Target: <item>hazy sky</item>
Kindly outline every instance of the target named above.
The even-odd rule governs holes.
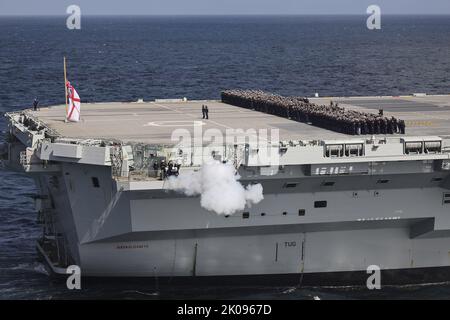
[[[385,14],[450,14],[450,0],[324,0],[68,0],[0,0],[0,15],[66,15],[65,11],[68,5],[75,4],[81,7],[82,14],[96,15],[101,14],[141,14],[150,15],[173,14],[270,14],[366,14],[366,8],[373,3],[379,5]]]

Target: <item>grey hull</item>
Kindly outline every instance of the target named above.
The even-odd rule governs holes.
[[[110,120],[120,121],[120,104],[94,105],[86,117],[86,123],[66,124],[54,119],[62,110],[58,107],[43,110],[40,121],[21,113],[9,114],[10,129],[5,163],[11,168],[27,173],[35,179],[39,192],[36,198],[38,221],[43,224],[44,236],[40,240],[41,252],[56,273],[63,273],[69,265],[79,265],[83,277],[138,277],[154,279],[172,279],[209,282],[278,279],[282,281],[331,285],[340,282],[365,285],[368,266],[378,266],[382,271],[382,284],[410,278],[409,282],[427,282],[435,276],[436,281],[450,280],[446,271],[450,265],[450,141],[447,136],[340,137],[335,141],[329,131],[326,140],[292,140],[279,143],[274,147],[281,160],[275,171],[267,163],[251,162],[257,152],[246,146],[218,146],[214,155],[233,162],[243,185],[261,183],[265,199],[230,216],[219,215],[201,208],[199,197],[189,197],[167,189],[164,181],[152,172],[151,162],[163,158],[183,161],[182,171],[197,170],[201,164],[194,151],[189,153],[160,146],[128,143],[133,137],[133,130],[121,126],[124,142],[89,139],[92,133],[114,135],[102,126],[94,125],[100,111],[108,112]],[[167,142],[167,119],[147,123],[152,117],[167,116],[167,108],[194,110],[200,102],[129,104],[126,108],[145,113],[146,121],[139,129],[141,143],[149,143],[161,133],[163,142]],[[291,130],[285,139],[292,139],[310,130],[307,124],[296,124],[300,131]],[[277,124],[273,116],[264,115],[265,122],[287,129],[290,119]],[[217,103],[217,108],[233,110],[231,106]],[[73,135],[82,129],[86,135],[78,139]],[[450,97],[429,97],[439,102]],[[233,118],[226,118],[226,127],[233,124]],[[254,111],[245,111],[250,119]]]

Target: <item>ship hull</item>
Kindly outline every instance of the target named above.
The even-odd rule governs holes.
[[[410,283],[449,280],[445,271],[450,265],[450,142],[439,137],[365,137],[360,139],[295,141],[275,143],[275,153],[281,157],[277,166],[258,160],[259,149],[244,145],[217,145],[213,157],[233,164],[242,185],[261,184],[264,199],[257,203],[240,209],[229,215],[217,214],[213,205],[204,209],[200,197],[169,190],[164,175],[158,175],[158,160],[181,161],[180,175],[198,170],[204,163],[196,148],[174,149],[153,144],[147,145],[96,140],[77,140],[61,137],[27,114],[8,114],[10,125],[7,164],[30,175],[35,179],[38,191],[36,209],[43,227],[43,235],[39,242],[39,250],[54,271],[63,274],[68,266],[77,265],[85,277],[135,277],[139,278],[193,280],[243,282],[247,279],[284,281],[328,285],[339,283],[364,285],[371,274],[368,270],[381,269],[381,284],[399,282]],[[62,130],[69,130],[66,126],[53,125]]]
[[[366,286],[369,275],[366,271],[341,271],[337,272],[315,272],[305,273],[271,274],[228,275],[218,276],[159,276],[155,275],[127,276],[120,275],[114,276],[104,276],[82,275],[83,279],[88,281],[104,283],[105,280],[114,283],[121,283],[125,282],[129,284],[156,286],[155,287],[167,285],[172,286],[225,286],[235,287],[244,286],[270,286],[274,287],[287,286],[301,287],[306,286]],[[438,267],[412,268],[380,270],[380,284],[381,288],[386,285],[413,285],[426,284],[445,283],[450,281],[450,266]],[[50,275],[54,278],[61,278],[63,281],[68,276],[63,268],[56,268],[48,262],[45,254],[38,250],[42,262],[45,263]]]
[[[346,184],[356,186],[351,177],[340,177],[335,179],[341,190],[326,191],[313,189],[314,181],[309,179],[307,188],[301,192],[267,193],[263,201],[249,209],[248,219],[241,213],[226,217],[200,208],[200,199],[160,190],[115,191],[108,172],[87,166],[71,166],[63,169],[67,173],[53,178],[43,174],[37,177],[38,185],[47,187],[47,199],[51,199],[58,222],[55,226],[61,236],[60,242],[43,250],[54,261],[59,256],[58,263],[53,263],[54,269],[64,274],[66,266],[74,264],[80,266],[82,277],[144,277],[183,282],[224,283],[281,283],[293,285],[297,283],[324,285],[350,284],[364,286],[371,273],[366,272],[369,265],[382,269],[382,283],[411,283],[450,280],[446,271],[450,264],[450,235],[433,230],[426,233],[428,224],[436,225],[434,215],[446,216],[448,208],[442,202],[443,188],[437,185],[413,189],[414,183],[404,181],[407,188],[367,190],[347,190]],[[94,172],[103,188],[97,192],[85,183]],[[274,190],[275,186],[285,184],[281,179],[264,183],[267,190]],[[418,185],[431,177],[418,173],[413,179]],[[327,201],[327,208],[314,208],[316,200]],[[406,175],[390,175],[391,180],[412,179]],[[66,252],[50,252],[62,248]],[[112,190],[109,195],[103,192],[108,189]]]

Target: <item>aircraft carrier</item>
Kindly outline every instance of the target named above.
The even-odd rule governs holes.
[[[345,97],[309,98],[312,103],[328,105],[332,100],[348,110],[375,113],[382,108],[387,117],[393,116],[406,120],[406,134],[351,135],[332,131],[302,122],[217,101],[193,101],[182,99],[110,103],[83,103],[80,123],[65,123],[65,105],[44,107],[37,111],[23,110],[6,114],[9,126],[3,153],[3,163],[10,169],[25,173],[35,180],[38,192],[35,197],[37,218],[43,229],[42,237],[37,241],[37,249],[54,272],[64,274],[68,265],[79,265],[83,276],[106,277],[147,277],[164,279],[213,282],[220,281],[243,283],[248,281],[324,284],[351,283],[365,285],[368,265],[381,267],[383,283],[450,281],[450,95],[433,95],[417,94],[412,96]],[[195,135],[195,130],[262,129],[278,129],[280,141],[272,144],[280,158],[275,170],[268,164],[251,161],[257,151],[245,144],[217,144],[212,155],[221,161],[230,161],[239,173],[241,185],[260,183],[263,189],[264,200],[233,214],[217,214],[202,207],[198,196],[190,196],[168,189],[154,165],[161,161],[176,161],[180,166],[180,175],[200,169],[202,158],[195,155],[195,148],[174,150],[172,132],[180,127]],[[202,104],[209,107],[209,119],[201,119]]]

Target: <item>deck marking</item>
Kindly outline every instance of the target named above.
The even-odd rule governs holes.
[[[185,115],[189,116],[193,118],[198,118],[190,113],[186,113],[176,109],[158,103],[154,103],[154,104],[172,111]],[[211,122],[219,126],[223,127],[227,129],[235,130],[235,128],[220,123],[210,119],[207,119],[208,122]],[[267,142],[268,140],[258,136],[257,134],[255,138],[264,140]],[[271,127],[270,129],[274,128],[275,127]],[[276,129],[278,129],[277,127]],[[254,136],[253,134],[252,136]]]
[[[148,126],[165,127],[174,127],[195,126],[203,126],[207,124],[202,121],[179,120],[178,120],[169,120],[165,121],[161,121],[147,122],[149,123],[143,125],[144,127]]]

